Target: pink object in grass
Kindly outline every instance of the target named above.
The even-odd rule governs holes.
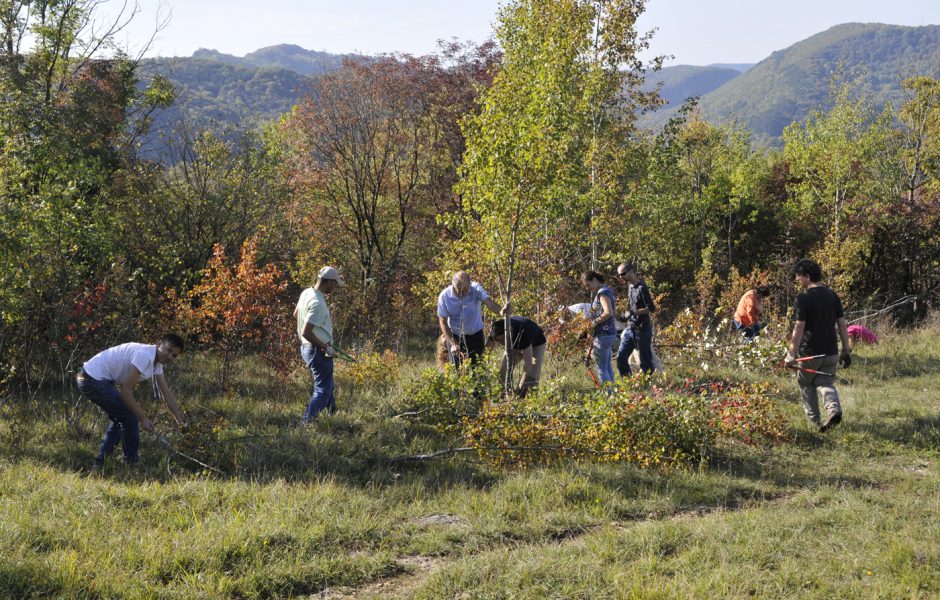
[[[879,343],[879,339],[875,333],[863,326],[859,325],[852,325],[847,328],[849,337],[855,342],[860,341],[867,344],[875,344]]]

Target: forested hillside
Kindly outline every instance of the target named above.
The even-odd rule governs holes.
[[[177,97],[173,104],[156,116],[153,128],[141,138],[142,151],[147,157],[169,159],[173,154],[167,150],[167,144],[180,141],[176,131],[184,121],[187,127],[210,127],[230,138],[236,131],[256,129],[262,124],[290,111],[310,90],[315,79],[322,74],[338,69],[344,60],[366,60],[357,55],[341,55],[306,50],[298,46],[286,44],[263,48],[241,57],[221,53],[215,50],[199,49],[190,57],[157,58],[142,60],[139,70],[144,87],[157,75],[165,77],[174,85]]]
[[[194,120],[204,123],[212,121],[224,124],[235,125],[247,121],[258,123],[273,119],[290,110],[309,89],[311,82],[310,78],[290,69],[271,66],[267,67],[246,66],[217,59],[194,58],[162,58],[145,61],[141,66],[141,73],[146,78],[159,74],[169,78],[179,96],[172,108],[163,118],[163,122],[171,122],[182,113],[186,113]]]
[[[811,109],[830,106],[829,94],[833,78],[839,76],[867,95],[879,106],[887,102],[898,103],[902,97],[900,82],[903,78],[918,75],[936,75],[940,64],[940,26],[909,27],[878,24],[851,23],[836,26],[771,55],[740,76],[702,96],[699,106],[703,117],[720,123],[735,119],[763,141],[779,140],[784,128],[795,120],[802,120]],[[671,110],[661,110],[644,122],[649,127],[660,127],[679,108],[674,106]]]

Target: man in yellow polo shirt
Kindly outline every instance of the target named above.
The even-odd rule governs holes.
[[[333,363],[334,350],[332,346],[333,336],[333,328],[326,297],[343,284],[343,279],[335,268],[326,266],[319,271],[317,281],[314,287],[305,289],[302,293],[293,314],[297,320],[297,334],[301,341],[301,356],[313,375],[313,391],[301,423],[306,424],[324,409],[331,415],[336,409],[334,390]]]

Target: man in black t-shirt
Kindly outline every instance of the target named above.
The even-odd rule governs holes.
[[[846,323],[840,298],[833,290],[821,284],[821,267],[810,259],[801,259],[794,270],[797,280],[804,291],[797,296],[794,307],[795,325],[785,360],[787,367],[799,367],[797,379],[800,388],[803,408],[808,418],[824,432],[839,424],[843,417],[835,382],[835,370],[840,361],[847,369],[851,364],[851,352]],[[819,396],[822,396],[828,419],[822,424],[819,409]],[[840,357],[836,334],[837,329],[842,345],[842,352]],[[797,362],[797,357],[807,357],[818,356],[818,358]]]
[[[531,319],[521,316],[511,316],[510,321],[510,344],[513,349],[511,359],[514,364],[521,360],[523,361],[523,371],[520,378],[519,387],[516,391],[519,395],[525,395],[528,390],[538,386],[547,342],[543,330]],[[501,319],[493,322],[490,337],[491,343],[505,344],[505,321]],[[506,371],[510,357],[504,355],[500,368],[501,380],[505,380]]]

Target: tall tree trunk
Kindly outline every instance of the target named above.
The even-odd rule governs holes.
[[[504,347],[506,364],[504,385],[504,392],[507,396],[513,392],[514,370],[515,364],[513,360],[512,347],[511,310],[506,310],[504,317]],[[517,246],[518,232],[522,201],[520,196],[517,200],[516,210],[512,226],[508,271],[506,286],[506,305],[511,308],[511,297]]]

